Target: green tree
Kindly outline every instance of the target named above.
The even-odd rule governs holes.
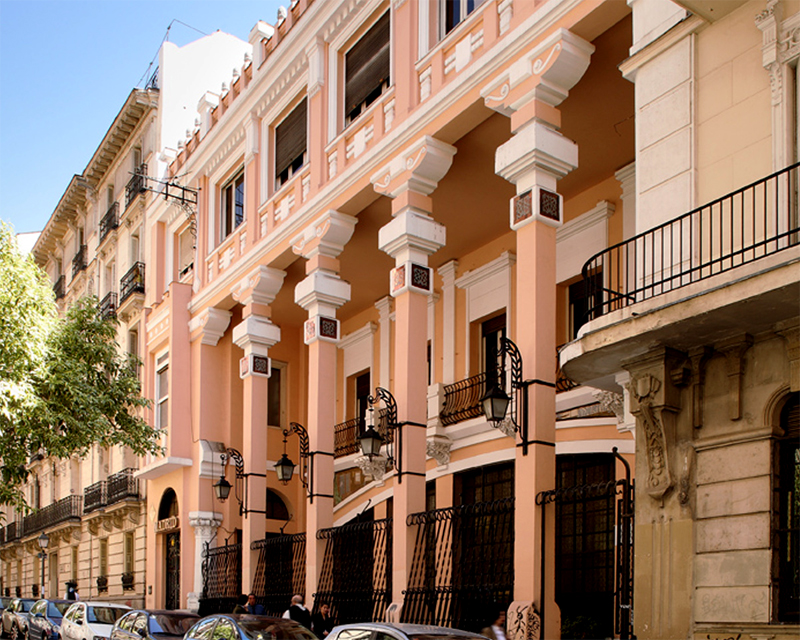
[[[21,255],[10,227],[3,223],[0,227],[0,453],[2,460],[0,471],[0,504],[25,505],[22,489],[27,475],[27,466],[31,456],[40,453],[48,457],[67,458],[74,455],[85,456],[93,444],[127,446],[137,455],[160,452],[159,434],[139,416],[148,403],[142,396],[137,372],[140,364],[134,356],[120,354],[116,339],[117,322],[115,318],[104,319],[100,316],[96,297],[84,298],[71,307],[63,320],[57,317],[53,293],[47,278],[29,257]]]

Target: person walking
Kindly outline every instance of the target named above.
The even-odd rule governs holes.
[[[335,625],[335,623],[330,615],[330,606],[327,602],[323,602],[320,606],[319,611],[312,616],[312,631],[318,638],[323,639],[328,635]]]
[[[311,615],[307,608],[304,605],[304,596],[297,594],[292,597],[290,606],[282,617],[296,621],[310,631],[312,626]]]

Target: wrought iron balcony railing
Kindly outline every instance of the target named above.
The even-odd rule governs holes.
[[[87,262],[86,257],[87,251],[87,247],[85,244],[80,246],[78,251],[73,258],[72,263],[72,278],[74,279],[79,273],[87,268]]]
[[[800,163],[797,163],[656,227],[598,253],[585,263],[582,272],[589,299],[588,319],[592,320],[604,314],[694,283],[776,253],[800,242],[800,220],[798,216],[798,176]]]
[[[142,262],[136,262],[120,280],[120,304],[124,303],[133,293],[145,293],[145,264]]]
[[[121,575],[121,579],[123,590],[133,590],[135,585],[135,577],[133,572],[126,572]]]
[[[133,475],[136,470],[132,468],[126,468],[126,469],[108,476],[107,481],[107,504],[110,505],[125,499],[130,498],[139,499],[139,482]]]
[[[560,367],[559,352],[564,345],[559,345],[556,349],[556,393],[561,393],[575,388],[581,385],[565,376]]]
[[[56,300],[59,300],[65,297],[65,276],[61,275],[54,284],[53,289]]]
[[[106,506],[107,502],[107,483],[104,481],[99,481],[87,487],[84,492],[84,514]]]
[[[106,592],[108,591],[108,575],[99,575],[96,580],[97,588],[99,593]]]
[[[10,523],[5,526],[5,542],[11,542],[19,539],[21,531],[21,522],[16,521]]]
[[[146,192],[146,186],[147,164],[142,164],[134,170],[134,174],[126,186],[126,201],[125,206],[126,210],[130,206],[140,193]]]
[[[6,541],[6,535],[5,537],[6,532],[5,527],[0,527],[0,545],[4,544]]]
[[[364,421],[360,418],[354,418],[334,426],[334,457],[340,457],[360,452],[360,437],[364,430]],[[386,444],[393,442],[393,437],[394,431],[388,428],[387,415],[387,408],[377,409],[375,418],[376,422],[375,427],[379,434],[383,437]]]
[[[100,243],[107,237],[110,232],[118,227],[119,221],[119,202],[114,202],[108,210],[100,222]]]
[[[481,401],[490,386],[498,383],[503,389],[505,385],[505,376],[502,367],[488,374],[484,372],[449,385],[445,385],[443,406],[440,416],[442,424],[446,426],[484,415]]]
[[[22,529],[23,535],[29,535],[36,532],[56,525],[66,521],[75,520],[79,521],[82,514],[82,496],[74,495],[70,495],[35,512],[25,517],[22,522]]]
[[[116,316],[117,310],[117,294],[113,292],[109,292],[101,301],[99,307],[100,314],[103,319],[107,319]]]

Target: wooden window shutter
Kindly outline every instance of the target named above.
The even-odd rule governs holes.
[[[349,113],[360,104],[377,88],[385,81],[389,82],[390,66],[390,16],[387,11],[346,54],[345,67],[345,113]]]
[[[276,159],[276,177],[295,162],[294,161],[305,152],[307,144],[307,99],[305,97],[291,113],[277,126],[275,135]]]

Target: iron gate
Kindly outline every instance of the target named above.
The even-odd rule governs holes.
[[[167,534],[166,539],[166,577],[165,575],[166,589],[165,608],[171,610],[180,608],[180,531],[175,531]]]
[[[204,558],[202,565],[203,585],[203,593],[199,603],[199,614],[203,616],[215,613],[228,613],[232,612],[241,593],[242,557],[242,547],[241,543],[227,544],[211,549],[206,542],[206,548],[203,554]]]
[[[408,589],[405,593],[402,622],[439,625],[477,631],[487,626],[496,607],[505,607],[513,601],[514,564],[514,498],[506,498],[491,502],[485,502],[435,510],[409,515],[407,523],[418,527]]]
[[[391,596],[392,518],[351,524],[318,531],[317,538],[326,541],[326,545],[318,592],[314,594],[316,611],[320,603],[327,602],[331,607],[331,616],[340,624],[369,621],[383,621]]]
[[[630,467],[626,460],[620,455],[616,447],[611,450],[615,457],[622,462],[626,470],[626,478],[602,482],[561,487],[555,490],[540,492],[536,497],[536,502],[543,507],[548,504],[566,505],[585,504],[606,497],[612,499],[616,496],[616,544],[614,602],[614,633],[622,640],[633,638],[633,567],[634,505],[633,483],[630,478]],[[542,539],[542,577],[547,561],[544,550],[544,539]],[[541,520],[543,532],[545,529],[545,517],[543,508]],[[542,611],[542,626],[544,628],[544,616]]]
[[[294,594],[305,593],[306,569],[306,533],[282,535],[254,542],[251,548],[260,550],[253,585],[253,591],[258,602],[264,606],[266,615],[281,616],[288,607]]]

